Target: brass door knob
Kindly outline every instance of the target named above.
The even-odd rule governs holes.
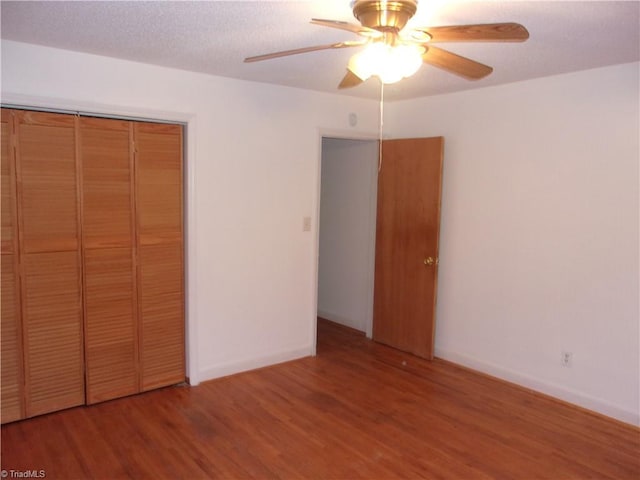
[[[432,265],[436,264],[436,260],[432,257],[430,256],[424,259],[424,264],[430,266],[434,266]]]

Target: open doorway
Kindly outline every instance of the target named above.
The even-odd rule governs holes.
[[[372,335],[374,274],[375,264],[375,237],[378,161],[378,141],[322,137],[321,169],[317,312],[320,317],[365,333],[369,339]]]

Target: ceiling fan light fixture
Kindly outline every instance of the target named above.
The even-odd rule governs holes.
[[[376,42],[368,44],[364,50],[351,57],[348,67],[348,69],[363,81],[374,75],[379,77],[381,82],[387,84],[397,82],[416,73],[422,64],[422,55],[425,51],[424,47],[416,45],[402,45],[391,46],[381,42]]]
[[[384,61],[387,46],[383,43],[375,42],[367,45],[364,50],[352,56],[349,62],[348,67],[354,74],[364,81],[371,77],[373,75],[377,75],[380,66]]]
[[[402,44],[393,48],[392,55],[394,63],[396,63],[396,67],[402,72],[404,78],[411,76],[417,72],[423,63],[422,55],[426,52],[423,46],[408,44]]]
[[[378,72],[377,75],[379,78],[381,83],[386,84],[391,84],[396,83],[405,77],[398,71],[392,68],[385,68]]]

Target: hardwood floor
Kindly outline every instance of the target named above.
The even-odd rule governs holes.
[[[640,430],[590,413],[439,360],[429,362],[371,342],[359,334],[326,321],[319,321],[318,356],[211,381],[196,387],[173,387],[86,407],[80,407],[2,426],[2,469],[9,471],[44,470],[47,478],[82,479],[148,478],[152,479],[243,478],[385,479],[398,478],[462,479],[640,479]]]

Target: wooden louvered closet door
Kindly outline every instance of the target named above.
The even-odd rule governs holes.
[[[184,322],[182,186],[182,130],[181,126],[146,123],[135,123],[136,203],[138,247],[138,275],[139,319],[141,330],[141,387],[143,391],[181,382],[185,380]]]
[[[20,307],[18,267],[18,244],[15,193],[15,162],[12,131],[13,121],[11,113],[3,109],[1,127],[1,245],[0,301],[1,305],[0,354],[2,387],[0,401],[2,423],[8,422],[24,418],[22,330]]]
[[[185,380],[182,179],[182,126],[85,117],[63,114],[2,109],[2,187],[1,289],[2,324],[1,421],[5,423],[74,406],[99,402],[177,383]]]
[[[75,116],[37,112],[15,111],[15,126],[18,214],[20,239],[22,309],[26,417],[33,416],[85,403],[81,292],[81,257],[80,252],[76,153]]]
[[[135,248],[133,204],[133,185],[132,124],[126,121],[91,118],[79,118],[79,150],[82,166],[82,217],[84,272],[86,378],[87,403],[94,403],[139,392],[138,357],[138,341],[135,270],[134,263]]]

